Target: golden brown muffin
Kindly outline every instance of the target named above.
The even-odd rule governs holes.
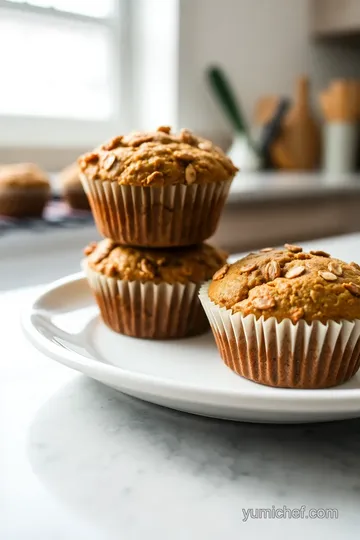
[[[285,249],[266,248],[256,253],[252,253],[233,264],[226,264],[214,274],[212,282],[203,286],[200,292],[200,298],[210,322],[219,351],[225,364],[236,373],[255,382],[276,387],[311,389],[331,387],[344,383],[358,371],[360,364],[360,267],[355,263],[347,263],[330,257],[328,253],[321,251],[303,252],[301,247],[285,244]]]
[[[60,180],[62,188],[62,192],[65,199],[68,203],[70,207],[76,210],[90,210],[90,207],[88,199],[85,193],[80,179],[78,166],[77,163],[74,163],[64,169],[60,174]]]
[[[99,231],[106,238],[110,238],[119,244],[153,248],[186,246],[199,244],[214,234],[234,176],[237,169],[221,150],[208,141],[196,136],[187,130],[182,130],[179,135],[172,134],[169,127],[161,127],[155,132],[138,133],[117,137],[94,151],[79,158],[78,162],[82,181]]]
[[[322,321],[346,319],[347,320],[360,319],[360,267],[354,263],[349,264],[337,259],[331,258],[326,252],[318,251],[304,253],[300,247],[287,245],[282,249],[266,249],[257,253],[253,253],[218,272],[209,288],[209,298],[218,305],[231,309],[233,313],[239,312],[243,315],[253,314],[258,318],[262,316],[266,319],[273,316],[279,321],[289,317],[294,323],[302,319],[308,322],[316,320]]]
[[[227,256],[224,252],[206,244],[189,248],[182,248],[170,250],[149,250],[117,245],[110,240],[106,239],[98,243],[92,243],[85,250],[89,267],[93,270],[106,276],[118,279],[132,281],[150,281],[154,283],[187,283],[191,282],[198,283],[210,279],[214,272],[225,263]]]
[[[215,146],[209,141],[196,136],[187,130],[183,130],[178,134],[172,134],[169,127],[160,127],[156,132],[137,132],[124,136],[116,137],[96,150],[79,158],[79,168],[89,179],[110,180],[116,180],[119,185],[163,187],[167,185],[218,182],[229,180],[238,170],[220,148]]]
[[[50,185],[48,177],[37,165],[30,163],[22,163],[0,166],[0,214],[15,218],[28,217],[41,217],[45,206],[50,196]]]
[[[194,247],[168,251],[156,250],[143,250],[116,245],[108,239],[97,244],[92,244],[85,249],[86,258],[84,266],[89,283],[99,307],[103,321],[114,331],[133,337],[159,339],[181,338],[205,332],[209,326],[198,297],[200,286],[206,280],[227,260],[224,253],[205,244]]]

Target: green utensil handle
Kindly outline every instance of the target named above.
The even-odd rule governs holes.
[[[249,135],[248,128],[241,110],[240,106],[237,102],[230,84],[222,70],[216,66],[208,68],[207,73],[209,82],[221,105],[233,126],[236,132],[243,133],[249,140]]]

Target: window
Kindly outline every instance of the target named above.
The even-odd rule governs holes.
[[[122,4],[127,0],[0,0],[0,69],[2,75],[0,89],[0,144],[28,144],[30,138],[34,145],[56,145],[95,144],[120,129],[125,129],[125,114],[121,114],[122,124],[120,120],[119,108],[122,79],[121,43],[122,35]]]

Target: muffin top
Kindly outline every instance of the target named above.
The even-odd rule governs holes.
[[[60,181],[63,187],[68,188],[74,187],[77,188],[81,188],[82,186],[79,174],[78,164],[75,162],[62,170],[60,174]]]
[[[322,321],[346,319],[351,320],[360,318],[360,266],[355,263],[349,264],[334,258],[322,251],[303,252],[301,247],[285,244],[285,249],[266,248],[257,253],[252,253],[231,265],[226,265],[215,274],[209,288],[209,298],[218,305],[232,310],[233,313],[239,312],[244,316],[252,314],[258,318],[262,316],[266,319],[274,316],[279,321],[289,317],[294,323],[302,319],[308,322],[316,320]]]
[[[197,283],[209,280],[216,270],[223,266],[226,261],[227,256],[224,252],[204,243],[198,246],[168,250],[142,249],[118,245],[107,238],[98,243],[92,243],[84,250],[87,257],[87,263],[91,269],[109,277],[131,281],[135,280],[172,283],[176,282],[185,283],[193,282]]]
[[[50,188],[49,179],[45,172],[41,170],[38,166],[32,163],[21,163],[17,164],[0,165],[0,187],[25,188]]]
[[[170,127],[162,126],[154,132],[135,132],[125,136],[116,137],[92,152],[80,157],[78,161],[80,170],[90,179],[115,181],[121,185],[125,185],[159,187],[168,185],[181,184],[187,185],[226,181],[233,177],[237,169],[221,149],[215,146],[209,141],[196,136],[189,131],[184,129],[178,134],[172,134]]]

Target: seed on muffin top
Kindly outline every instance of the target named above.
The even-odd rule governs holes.
[[[92,152],[80,157],[78,161],[80,171],[90,179],[115,181],[121,185],[160,187],[165,185],[182,184],[186,185],[225,181],[231,179],[238,170],[220,148],[214,145],[209,141],[195,135],[188,130],[183,129],[179,134],[173,134],[169,126],[161,126],[154,132],[135,132],[128,135],[116,137]]]
[[[316,251],[304,252],[300,246],[285,244],[284,249],[265,248],[256,253],[252,253],[231,265],[226,265],[215,274],[209,288],[209,297],[215,304],[245,315],[253,314],[258,318],[262,316],[266,319],[274,316],[279,321],[289,317],[294,323],[302,319],[308,322],[318,320],[323,322],[342,319],[351,320],[360,318],[360,266],[355,263],[347,263],[331,257],[326,251]]]
[[[168,250],[154,249],[142,249],[119,245],[107,239],[97,243],[92,243],[84,250],[89,268],[106,276],[130,281],[137,280],[144,281],[175,283],[173,282],[186,283],[193,282],[197,283],[209,280],[216,270],[223,266],[228,254],[205,243],[198,246]]]

